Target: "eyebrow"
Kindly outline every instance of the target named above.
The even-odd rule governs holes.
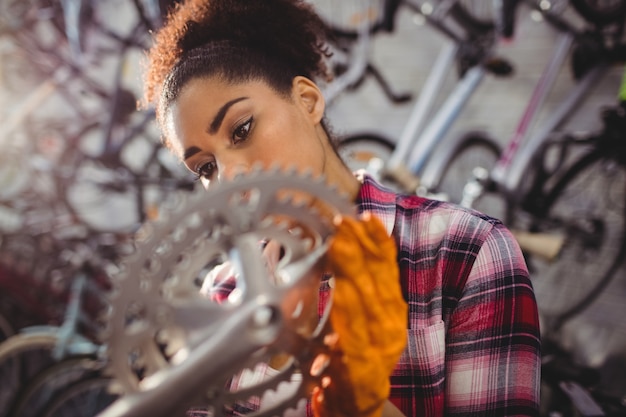
[[[231,106],[243,100],[249,99],[247,97],[240,97],[229,101],[220,108],[215,117],[209,126],[208,133],[215,134],[219,129],[222,123],[227,112]]]
[[[196,154],[202,150],[199,147],[193,146],[185,150],[185,151],[183,155],[183,160],[186,160]]]
[[[219,129],[224,119],[224,118],[230,107],[239,102],[247,99],[250,97],[240,97],[229,101],[222,106],[218,111],[207,130],[207,132],[211,134],[215,134]],[[191,157],[201,151],[200,147],[192,146],[185,150],[183,156],[183,161]]]

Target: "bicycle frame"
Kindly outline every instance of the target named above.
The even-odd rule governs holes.
[[[435,148],[441,141],[481,82],[488,71],[484,65],[485,59],[491,57],[496,36],[494,28],[473,29],[468,26],[463,27],[467,32],[465,36],[459,35],[446,20],[456,1],[445,1],[437,4],[430,13],[425,13],[422,7],[410,2],[404,2],[407,6],[424,16],[426,22],[449,39],[439,54],[427,77],[423,89],[413,107],[408,120],[402,131],[395,148],[384,167],[385,175],[402,184],[407,184],[405,177],[421,173]],[[438,94],[445,81],[449,70],[463,52],[463,47],[472,41],[476,37],[482,37],[487,42],[471,42],[474,47],[478,46],[470,55],[470,67],[461,76],[455,87],[430,121],[428,119],[434,110]],[[411,184],[404,188],[413,188]]]
[[[551,133],[563,126],[569,119],[574,110],[583,102],[586,96],[607,71],[609,67],[605,61],[596,62],[577,83],[541,127],[535,130],[532,136],[528,136],[534,122],[539,115],[547,96],[554,84],[560,70],[567,59],[576,38],[580,38],[585,36],[559,18],[553,16],[548,19],[556,28],[562,31],[551,58],[547,64],[526,108],[517,126],[513,136],[490,174],[490,179],[498,190],[511,202],[516,203],[521,195],[520,190],[523,177],[533,157]]]
[[[343,57],[343,60],[348,60],[348,67],[346,71],[337,77],[323,88],[323,93],[325,98],[328,103],[332,103],[341,93],[349,88],[360,80],[366,71],[368,63],[368,58],[371,42],[370,40],[371,36],[369,26],[369,20],[363,18],[358,29],[357,37],[348,57]],[[333,56],[336,57],[337,53],[343,52],[338,50],[334,50]]]
[[[469,99],[478,88],[486,73],[485,67],[478,66],[469,70],[465,75],[457,84],[455,88],[450,94],[432,120],[425,126],[419,135],[419,126],[410,125],[405,129],[400,137],[400,141],[407,141],[407,147],[413,147],[407,161],[407,165],[413,174],[418,174],[422,172],[436,145],[441,141],[460,113]],[[436,96],[424,98],[430,102],[424,106],[431,107]],[[412,139],[412,144],[408,142]]]
[[[359,2],[358,10],[349,15],[350,29],[335,27],[329,12],[318,11],[329,26],[334,37],[328,44],[332,53],[328,66],[333,67],[333,71],[338,73],[332,81],[321,86],[327,105],[332,105],[336,98],[344,92],[357,87],[367,75],[373,75],[382,88],[386,96],[394,103],[401,103],[411,99],[411,94],[393,92],[389,84],[369,60],[372,43],[372,39],[379,31],[390,32],[394,31],[394,22],[396,13],[402,0],[366,0]],[[310,1],[315,5],[315,0]],[[340,71],[335,70],[340,67]]]
[[[487,186],[494,191],[504,196],[509,206],[516,205],[523,194],[521,188],[524,177],[533,157],[551,133],[563,126],[569,119],[575,109],[584,102],[586,96],[609,69],[608,63],[599,59],[573,87],[550,116],[540,127],[535,129],[534,126],[562,68],[569,57],[575,41],[591,36],[576,29],[566,21],[543,10],[542,12],[549,24],[561,32],[557,40],[550,59],[546,64],[511,138],[506,143],[506,147],[498,159],[494,168],[490,171]],[[421,187],[427,193],[435,187],[443,165],[447,159],[447,155],[440,154],[431,159],[421,178]],[[484,179],[471,179],[464,190],[461,205],[472,206],[473,201],[480,196],[485,185]]]
[[[583,102],[586,95],[608,70],[608,65],[600,64],[590,71],[575,87],[555,111],[550,119],[527,140],[525,146],[516,152],[516,136],[510,143],[511,151],[505,153],[492,173],[492,179],[498,186],[501,191],[511,199],[516,199],[524,173],[533,156],[553,131],[558,129],[567,122],[572,111]]]

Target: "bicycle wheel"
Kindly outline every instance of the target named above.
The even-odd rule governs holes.
[[[0,417],[9,416],[8,412],[13,402],[22,388],[37,374],[54,363],[50,353],[56,342],[56,336],[51,334],[31,333],[20,333],[9,338],[0,344]]]
[[[41,415],[43,417],[77,417],[96,416],[114,402],[119,396],[111,393],[107,390],[110,383],[110,378],[97,377],[80,381],[62,392]]]
[[[343,160],[352,171],[364,170],[374,177],[380,179],[383,167],[389,159],[396,145],[385,137],[375,134],[367,133],[348,136],[341,139],[338,145],[338,152]]]
[[[626,228],[626,168],[603,151],[591,151],[579,159],[559,177],[547,195],[545,214],[536,213],[531,230],[563,237],[563,245],[557,258],[550,262],[535,257],[531,260],[535,269],[533,281],[540,314],[548,325],[545,331],[556,331],[568,319],[584,310],[606,286],[624,261]]]
[[[599,25],[604,25],[612,23],[618,23],[622,22],[626,16],[626,0],[571,0],[571,3],[575,10],[587,21]]]
[[[101,364],[91,357],[77,357],[64,360],[49,367],[43,371],[30,383],[23,389],[13,407],[11,414],[14,417],[40,417],[48,405],[65,389],[80,381],[90,378],[94,378],[100,375]]]
[[[504,199],[487,189],[483,189],[474,201],[464,200],[464,192],[467,192],[472,185],[476,175],[485,175],[484,179],[487,180],[489,173],[495,165],[501,152],[500,147],[491,139],[481,132],[469,132],[459,137],[455,145],[446,148],[446,152],[433,159],[433,166],[425,171],[423,179],[427,188],[427,195],[454,203],[464,205],[496,218],[503,219],[505,212]]]

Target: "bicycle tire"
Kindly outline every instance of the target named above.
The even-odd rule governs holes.
[[[556,259],[551,262],[534,257],[532,261],[535,272],[533,281],[540,314],[546,324],[545,331],[556,332],[566,321],[584,311],[607,286],[623,262],[626,246],[626,168],[604,150],[594,150],[582,156],[558,177],[546,195],[545,213],[536,214],[531,226],[533,231],[558,234],[564,237],[564,245]]]
[[[101,364],[92,357],[81,356],[69,358],[54,364],[41,372],[24,388],[15,402],[12,408],[11,416],[16,417],[39,417],[50,404],[57,397],[61,391],[78,382],[89,378],[93,378],[100,375]]]
[[[360,133],[341,138],[337,146],[338,153],[346,165],[354,172],[362,169],[376,177],[380,174],[377,170],[381,169],[386,164],[395,148],[395,144],[390,140],[383,136],[373,133]]]
[[[12,336],[0,344],[0,417],[5,417],[22,387],[44,369],[55,363],[50,354],[54,347],[57,339],[52,333],[44,333],[35,332],[31,333],[20,333]]]
[[[610,2],[605,0],[570,0],[573,7],[583,18],[589,22],[600,26],[609,24],[622,22],[626,17],[626,0],[611,0]]]
[[[41,415],[43,417],[75,417],[96,416],[114,402],[119,396],[109,392],[110,379],[103,377],[95,377],[82,380],[62,391],[59,395]]]
[[[424,172],[423,180],[426,180],[427,195],[448,201],[455,204],[462,204],[463,190],[466,185],[473,177],[473,169],[480,168],[489,173],[495,165],[501,152],[500,146],[492,139],[482,132],[472,131],[459,136],[455,144],[446,148],[440,156],[434,156],[431,168],[426,168],[431,173]],[[505,211],[504,199],[497,194],[484,189],[482,194],[468,207],[493,217],[502,219]]]

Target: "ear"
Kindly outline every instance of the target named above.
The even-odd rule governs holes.
[[[302,106],[304,111],[308,114],[315,123],[320,123],[324,115],[325,109],[325,101],[322,93],[316,83],[306,77],[300,76],[296,76],[293,81],[292,89],[292,93],[296,103]]]

